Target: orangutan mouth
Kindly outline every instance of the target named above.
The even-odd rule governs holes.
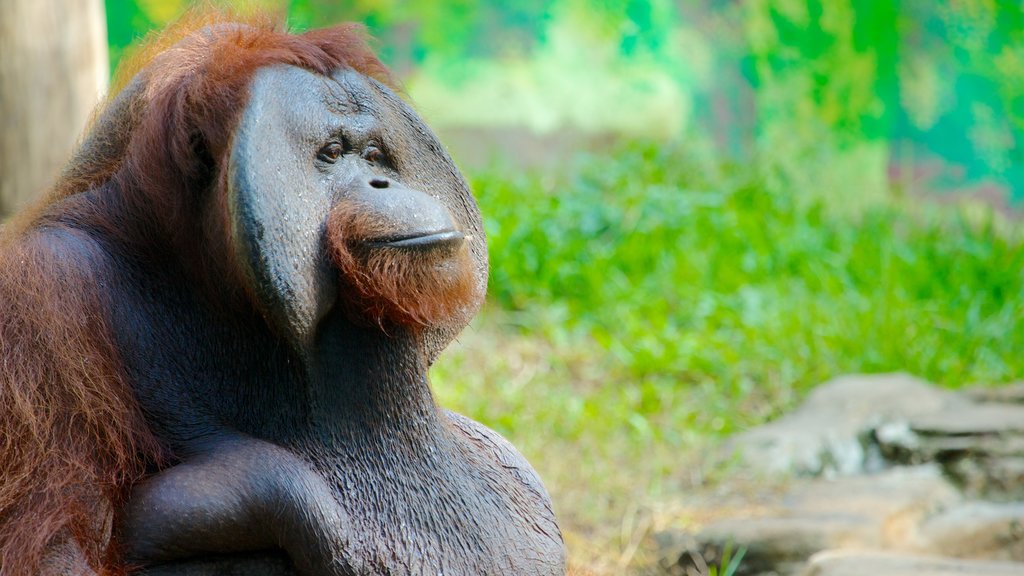
[[[372,248],[393,248],[418,251],[429,251],[437,249],[447,249],[452,250],[457,248],[470,237],[457,230],[447,230],[443,231],[404,237],[366,241],[365,246]]]

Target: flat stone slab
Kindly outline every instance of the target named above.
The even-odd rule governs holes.
[[[927,543],[929,553],[962,558],[978,558],[1024,562],[1024,503],[1000,503],[981,501],[969,501],[960,503],[927,518],[919,527],[921,539]]]
[[[890,462],[908,464],[934,461],[942,463],[947,474],[957,482],[967,495],[998,500],[1019,500],[1024,498],[1024,404],[968,403],[957,407],[914,416],[903,422],[893,422],[881,425],[875,431],[875,439],[880,452]]]
[[[943,476],[939,467],[935,465],[893,468],[876,474],[797,482],[787,491],[781,500],[784,511],[790,514],[805,515],[830,514],[863,516],[881,520],[889,520],[898,515],[911,513],[926,514],[933,510],[947,507],[961,500],[959,493]]]
[[[869,551],[839,550],[831,550],[816,554],[810,559],[801,576],[1019,576],[1024,575],[1024,563],[953,559],[936,557]]]
[[[910,428],[921,435],[959,436],[1008,434],[1024,434],[1024,405],[980,403],[978,404],[957,406],[956,408],[916,415],[909,419]]]
[[[760,515],[716,520],[699,531],[694,538],[694,551],[700,554],[710,563],[714,563],[727,547],[747,549],[738,574],[796,574],[813,553],[832,548],[913,546],[922,547],[916,527],[923,518],[960,502],[961,496],[943,477],[937,465],[893,469],[874,475],[798,481],[777,499],[778,505]],[[687,552],[677,556],[676,563],[686,563]]]
[[[1024,404],[1024,381],[994,386],[977,386],[964,390],[968,397],[977,402],[1013,403],[1020,404]]]
[[[740,576],[771,574],[796,574],[811,555],[830,548],[877,546],[881,545],[878,523],[867,517],[854,515],[820,515],[812,517],[773,517],[731,520],[717,522],[700,533],[696,538],[701,544],[699,551],[709,563],[719,563],[727,546],[734,550],[745,549],[743,560],[738,570]]]
[[[947,410],[954,413],[970,402],[963,397],[906,374],[882,374],[878,375],[853,375],[836,378],[814,389],[803,404],[790,414],[770,423],[737,435],[726,446],[727,455],[739,457],[738,469],[770,475],[851,475],[882,468],[884,462],[872,462],[870,433],[877,427],[888,422],[905,422],[913,418]]]

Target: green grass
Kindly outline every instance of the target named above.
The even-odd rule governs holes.
[[[957,210],[888,202],[853,213],[833,209],[821,195],[769,189],[753,169],[698,166],[682,147],[633,144],[606,156],[582,158],[558,174],[519,174],[498,170],[477,174],[473,183],[485,220],[491,256],[490,302],[481,317],[431,373],[442,403],[484,421],[514,441],[545,476],[579,558],[600,553],[607,574],[633,563],[632,535],[623,535],[623,518],[638,506],[653,506],[709,474],[702,451],[715,439],[775,417],[818,383],[845,372],[907,371],[950,387],[1024,377],[1024,244],[991,216],[969,218]]]

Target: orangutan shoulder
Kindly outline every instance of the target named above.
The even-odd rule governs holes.
[[[495,431],[480,423],[455,412],[445,411],[452,430],[467,442],[474,452],[483,455],[518,480],[525,488],[534,493],[536,498],[550,507],[550,498],[537,473],[522,454],[507,440]]]

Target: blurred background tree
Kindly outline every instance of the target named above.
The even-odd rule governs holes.
[[[0,166],[0,217],[21,207],[51,185],[70,153],[91,112],[106,90],[109,74],[103,0],[11,0],[4,3],[0,26]]]

